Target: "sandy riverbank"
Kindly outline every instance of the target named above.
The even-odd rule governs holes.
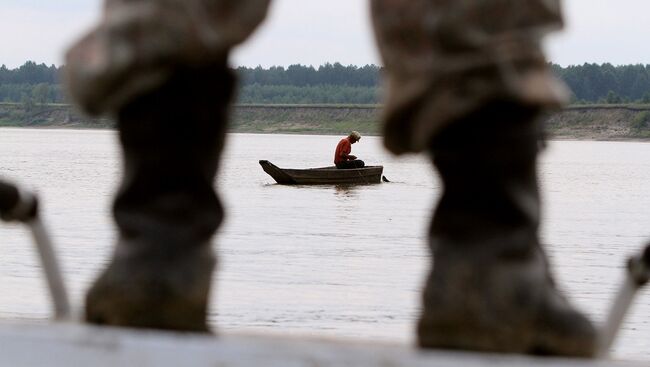
[[[370,105],[237,105],[233,109],[230,132],[245,133],[282,133],[336,135],[345,134],[351,130],[356,130],[365,135],[381,135],[381,126],[379,119],[382,106]],[[569,107],[546,118],[546,129],[549,139],[564,140],[650,141],[650,106],[640,105],[588,105]],[[115,124],[108,118],[95,119],[84,116],[75,110],[72,106],[59,104],[55,105],[35,106],[28,110],[20,104],[0,103],[0,126],[47,128],[112,128]]]

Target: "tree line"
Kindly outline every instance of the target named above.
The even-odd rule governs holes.
[[[4,64],[0,66],[0,102],[18,102],[30,105],[34,104],[61,103],[65,102],[65,96],[58,77],[63,73],[63,67],[58,67],[54,65],[48,66],[44,64],[37,64],[32,61],[28,61],[20,67],[13,69],[8,69]]]
[[[362,67],[358,67],[353,65],[344,66],[338,62],[333,64],[327,63],[316,68],[312,66],[306,66],[298,64],[291,65],[286,68],[279,66],[275,66],[265,69],[260,66],[254,68],[242,67],[238,67],[236,71],[240,78],[243,85],[280,85],[303,86],[326,85],[343,85],[354,86],[377,87],[380,83],[380,67],[373,65],[366,65]]]
[[[611,104],[626,103],[650,103],[650,65],[641,65],[643,64],[615,66],[609,63],[599,65],[586,63],[582,65],[563,67],[555,64],[551,65],[553,72],[558,76],[568,85],[572,93],[572,101],[577,104],[598,103],[607,103]]]
[[[306,104],[326,104],[330,103],[353,104],[381,104],[381,67],[374,65],[359,66],[326,63],[318,68],[297,64],[286,67],[274,66],[269,68],[255,67],[239,67],[233,70],[239,75],[240,84],[237,103]],[[572,102],[578,104],[601,103],[650,103],[650,65],[629,65],[615,66],[611,64],[585,64],[565,67],[551,63],[552,69],[558,77],[565,81],[572,91]],[[39,64],[29,61],[16,69],[9,69],[4,65],[0,66],[0,102],[16,102],[30,104],[65,103],[67,99],[59,81],[64,67],[52,65]]]

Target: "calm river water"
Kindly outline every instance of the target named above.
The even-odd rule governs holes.
[[[218,330],[317,336],[412,343],[419,306],[419,293],[429,262],[424,239],[431,211],[441,187],[426,159],[418,156],[394,158],[382,150],[380,138],[364,137],[352,150],[368,164],[383,164],[390,183],[361,187],[295,187],[275,185],[256,162],[265,158],[279,166],[297,168],[329,165],[333,149],[341,137],[321,136],[231,134],[216,185],[227,208],[227,218],[214,241],[220,262],[213,287],[210,320]],[[544,200],[542,238],[552,259],[558,281],[569,294],[575,304],[597,321],[601,321],[622,279],[625,257],[637,251],[650,236],[650,143],[557,141],[550,143],[540,162],[542,191]],[[114,131],[0,129],[0,177],[12,179],[37,190],[42,199],[45,218],[53,234],[74,304],[81,304],[85,289],[108,260],[116,234],[110,216],[111,199],[120,175],[120,159]],[[0,223],[0,320],[41,321],[49,316],[50,308],[32,243],[22,227]],[[638,296],[614,352],[615,358],[650,360],[650,292],[646,289]]]

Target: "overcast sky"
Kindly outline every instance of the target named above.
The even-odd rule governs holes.
[[[366,0],[274,0],[268,18],[248,42],[234,51],[232,65],[257,66],[288,65],[297,63],[318,66],[326,62],[361,65],[380,63],[372,35]],[[650,46],[647,41],[650,30],[650,0],[564,0],[566,27],[565,31],[548,38],[546,43],[549,59],[564,66],[588,62],[621,64],[650,63]],[[64,49],[100,16],[101,0],[0,0],[0,63],[13,69],[28,60],[60,65]]]

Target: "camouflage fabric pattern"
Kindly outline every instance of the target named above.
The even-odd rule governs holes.
[[[226,60],[230,48],[246,39],[265,17],[270,0],[106,0],[103,18],[98,26],[75,44],[66,55],[66,78],[70,95],[85,112],[92,115],[114,115],[128,101],[163,84],[178,65],[203,65]]]
[[[565,86],[551,75],[540,47],[540,40],[545,34],[562,26],[559,0],[371,0],[373,23],[380,52],[385,66],[387,81],[387,98],[385,102],[384,121],[385,146],[394,153],[418,152],[426,148],[433,138],[441,129],[493,100],[504,99],[542,108],[557,107],[566,101],[568,94]]]

